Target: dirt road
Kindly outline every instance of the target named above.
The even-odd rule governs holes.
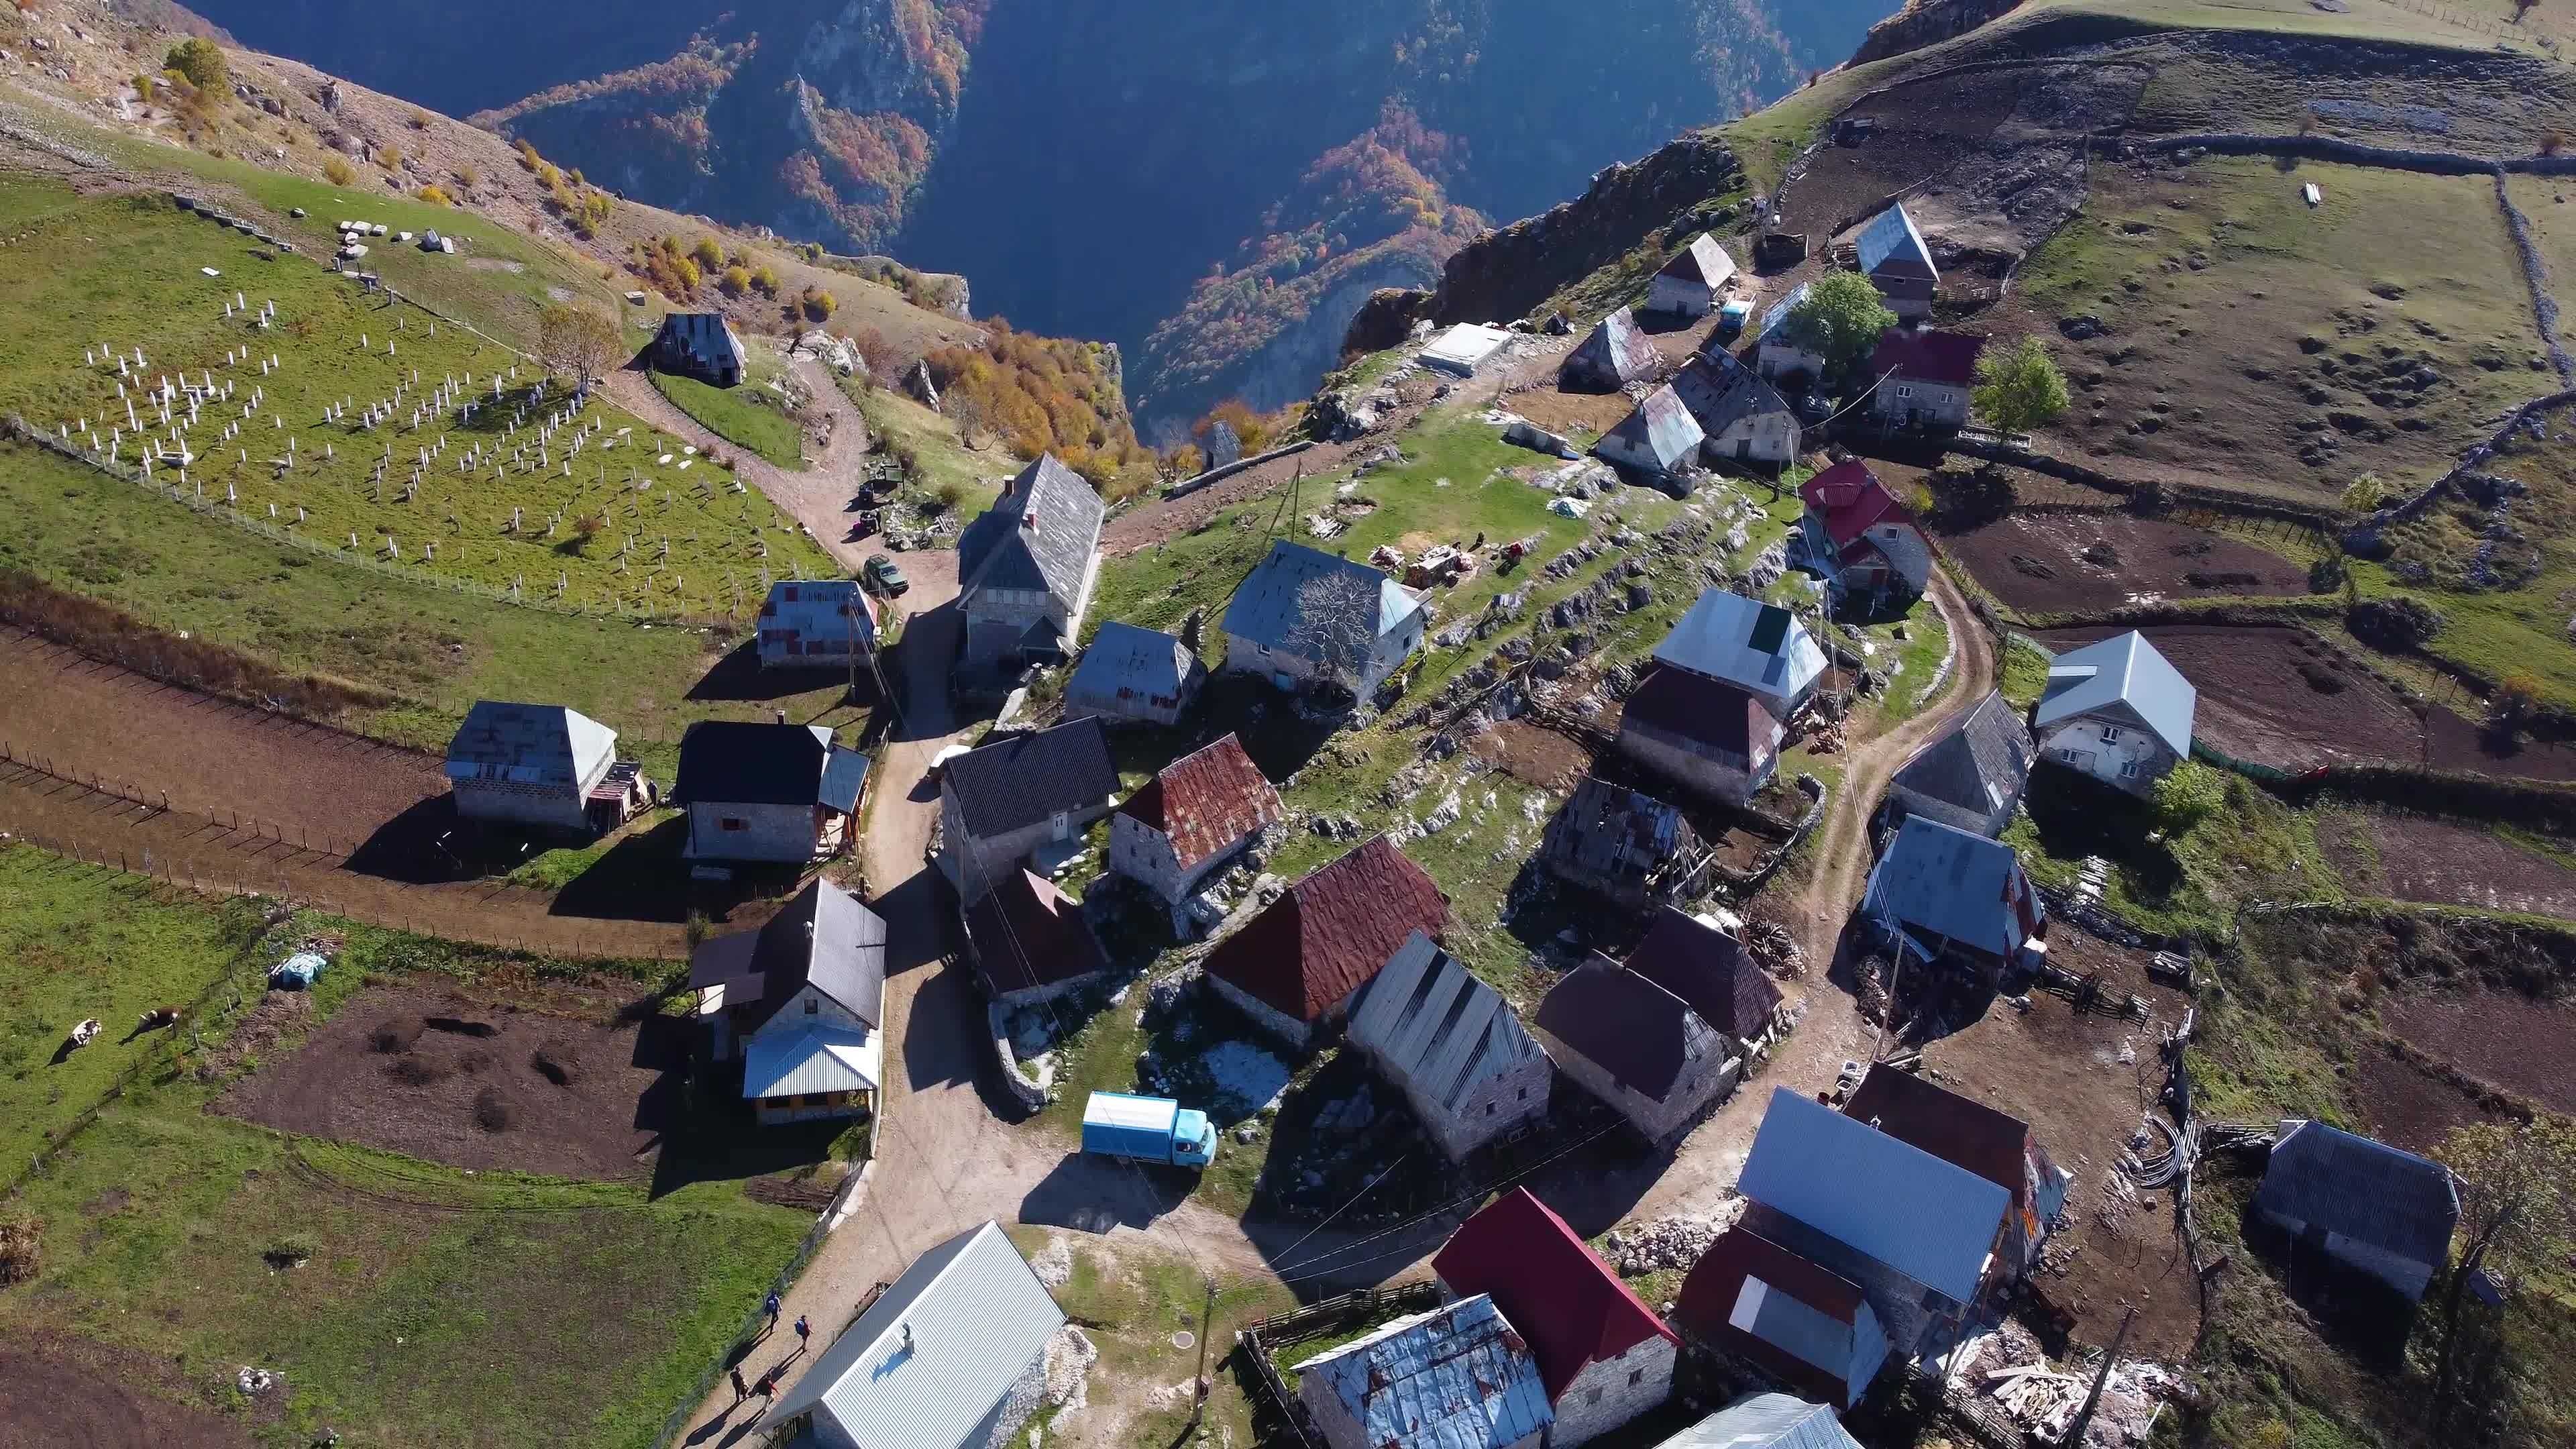
[[[643,371],[625,370],[610,374],[604,388],[615,402],[651,426],[732,459],[736,476],[751,484],[808,531],[841,565],[854,572],[876,547],[846,538],[855,516],[848,510],[860,477],[860,458],[867,448],[868,433],[863,417],[818,360],[799,356],[788,363],[796,379],[814,397],[814,406],[832,419],[829,445],[819,450],[807,443],[808,466],[802,472],[783,469],[711,433],[657,391]]]

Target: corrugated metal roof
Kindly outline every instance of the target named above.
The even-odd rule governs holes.
[[[1508,1073],[1544,1055],[1503,998],[1417,929],[1370,985],[1351,1017],[1348,1036],[1427,1096],[1453,1110],[1471,1084]]]
[[[1306,602],[1306,584],[1316,579],[1338,576],[1345,581],[1354,608],[1365,608],[1367,599],[1375,601],[1374,638],[1383,639],[1423,609],[1420,600],[1378,570],[1281,539],[1233,592],[1222,624],[1226,633],[1275,651],[1301,647],[1312,658],[1322,659],[1317,639],[1294,640]],[[1336,661],[1346,673],[1356,673],[1357,660]]]
[[[877,604],[852,580],[791,580],[774,582],[764,602],[757,626],[761,632],[790,631],[802,639],[809,638],[844,643],[853,639],[862,647],[874,647]]]
[[[1779,990],[1754,963],[1741,941],[1717,927],[1666,905],[1627,958],[1626,968],[1674,994],[1717,1030],[1743,1041],[1758,1035],[1778,1011],[1783,999]]]
[[[1882,213],[1863,228],[1855,242],[1858,264],[1863,272],[1876,273],[1884,266],[1892,265],[1920,272],[1937,279],[1938,274],[1925,241],[1907,209],[1900,203]]]
[[[1757,337],[1764,342],[1769,342],[1785,323],[1790,313],[1812,293],[1812,283],[1803,283],[1775,303],[1764,315]]]
[[[1735,424],[1748,418],[1791,412],[1787,401],[1768,381],[1721,352],[1718,359],[1699,358],[1683,368],[1671,385],[1682,403],[1707,438],[1719,438]]]
[[[1735,685],[1771,700],[1792,700],[1803,694],[1826,669],[1826,657],[1803,624],[1785,610],[1720,589],[1706,590],[1654,651],[1656,660]],[[1766,637],[1777,640],[1770,648],[1756,648],[1755,640]]]
[[[2460,1208],[2450,1171],[2439,1163],[2312,1120],[2292,1120],[2278,1136],[2255,1203],[2258,1211],[2284,1215],[2438,1270],[2445,1264]]]
[[[1724,286],[1737,272],[1736,264],[1723,246],[1710,233],[1703,232],[1670,259],[1658,272],[1659,276],[1706,286],[1712,289]]]
[[[1863,1449],[1841,1426],[1832,1409],[1782,1393],[1749,1395],[1664,1441],[1656,1449]]]
[[[819,877],[755,932],[734,933],[705,940],[692,955],[690,986],[699,990],[722,986],[728,1009],[760,1007],[763,1013],[747,1025],[754,1030],[809,982],[865,1023],[882,1029],[887,924],[853,896]]]
[[[1065,1321],[1065,1315],[997,1224],[989,1221],[934,1248],[916,1260],[820,1357],[774,1409],[770,1420],[782,1424],[808,1411],[834,1422],[846,1439],[869,1449],[959,1449],[995,1413],[1013,1385]]]
[[[2138,632],[2134,630],[2055,656],[2048,683],[2033,715],[2035,728],[2043,729],[2076,716],[2112,711],[2151,731],[2179,757],[2190,757],[2197,690]]]
[[[1671,385],[1666,385],[1647,395],[1633,412],[1613,429],[1613,434],[1633,451],[1640,451],[1653,459],[1656,466],[1669,470],[1685,463],[1705,440],[1703,429]]]
[[[1281,819],[1282,805],[1276,790],[1253,762],[1236,735],[1231,733],[1169,764],[1118,808],[1120,813],[1169,838],[1178,867],[1185,872],[1230,849],[1249,835]]]
[[[1083,915],[1081,903],[1026,869],[1003,870],[985,895],[963,911],[969,946],[995,991],[1008,993],[1061,983],[1107,972],[1110,963]]]
[[[1607,315],[1567,359],[1565,368],[1613,387],[1650,376],[1660,366],[1660,358],[1651,341],[1636,324],[1631,309],[1623,307]]]
[[[1066,683],[1067,702],[1112,710],[1128,709],[1128,699],[1179,698],[1189,680],[1201,667],[1194,653],[1176,637],[1116,621],[1106,621],[1101,626]]]
[[[957,551],[963,599],[984,588],[1045,591],[1069,608],[1078,600],[1096,550],[1106,504],[1088,482],[1048,453],[1028,465],[993,504],[960,534]]]
[[[870,759],[865,753],[837,746],[829,750],[817,792],[817,803],[845,814],[855,813],[870,766]]]
[[[1973,1300],[2011,1198],[2004,1189],[1787,1089],[1775,1088],[1738,1184],[1740,1192],[1962,1304]]]
[[[1922,932],[1944,936],[1981,951],[2001,956],[2020,948],[2025,940],[2020,903],[2032,894],[2012,847],[1922,815],[1909,816],[1870,874],[1863,910],[1875,920],[1892,913],[1900,923]],[[2028,906],[2033,922],[2041,910],[2033,898]]]
[[[1365,1338],[1296,1366],[1300,1375],[1320,1377],[1360,1427],[1365,1443],[1375,1449],[1505,1449],[1553,1425],[1554,1413],[1529,1348],[1488,1297],[1476,1295],[1427,1313],[1394,1320]]]
[[[1983,336],[1936,329],[1898,327],[1884,332],[1867,366],[1872,377],[1963,387],[1973,385],[1976,367],[1987,339]]]
[[[616,733],[574,710],[558,706],[478,700],[453,737],[446,756],[445,773],[452,781],[495,780],[573,790],[596,778],[614,760]]]
[[[753,1099],[860,1090],[875,1091],[880,1084],[882,1040],[875,1032],[818,1026],[796,1030],[778,1030],[753,1036],[746,1049],[743,1097]]]

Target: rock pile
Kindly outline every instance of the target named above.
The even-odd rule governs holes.
[[[1686,1269],[1695,1264],[1719,1235],[1732,1225],[1742,1209],[1741,1199],[1731,1199],[1712,1215],[1670,1217],[1613,1229],[1603,1241],[1603,1253],[1621,1275],[1632,1277],[1665,1270]]]

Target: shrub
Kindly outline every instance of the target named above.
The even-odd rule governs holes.
[[[742,266],[736,265],[725,268],[720,280],[721,289],[729,296],[740,297],[745,295],[752,289],[753,280],[750,272]]]
[[[407,121],[412,130],[419,131],[425,131],[430,123],[430,115],[423,109],[415,108],[407,115]]]
[[[674,272],[682,287],[690,292],[694,292],[702,285],[703,277],[699,266],[693,258],[681,257],[674,264]]]
[[[377,151],[379,164],[387,171],[399,170],[404,162],[404,155],[400,148],[392,146],[382,146]]]
[[[440,206],[450,206],[454,204],[449,193],[442,187],[436,184],[422,186],[417,193],[417,198],[425,203]]]
[[[802,308],[807,318],[816,322],[826,321],[837,311],[837,298],[829,290],[820,290],[808,287],[803,293],[801,299]]]
[[[0,1287],[33,1281],[39,1272],[41,1224],[31,1217],[0,1222]]]
[[[229,87],[228,64],[222,49],[209,40],[193,37],[173,45],[165,57],[164,68],[181,76],[192,86],[202,92],[219,93]]]
[[[750,275],[751,284],[765,296],[776,296],[780,286],[780,279],[773,269],[764,264],[754,269]]]
[[[944,478],[937,483],[930,494],[942,511],[954,510],[961,504],[965,496],[964,485],[954,478]]]
[[[2154,814],[2160,827],[2172,836],[2185,835],[2225,804],[2229,781],[2220,771],[2196,761],[2185,760],[2155,784],[2152,801]]]
[[[2354,479],[2341,496],[2341,504],[2347,511],[2363,514],[2374,512],[2387,503],[2387,490],[2381,480],[2374,474],[2365,472]]]
[[[335,155],[325,161],[323,172],[327,181],[334,186],[349,186],[356,178],[355,168],[345,159]]]
[[[1989,348],[1978,360],[1972,397],[1976,410],[1992,426],[2007,433],[2024,432],[2062,416],[2072,404],[2065,379],[2039,338],[2028,335],[2001,349]]]
[[[272,1268],[281,1271],[301,1265],[316,1255],[319,1245],[311,1235],[302,1233],[289,1233],[274,1239],[263,1251],[262,1256]]]
[[[455,176],[460,185],[469,190],[479,186],[480,178],[479,169],[469,163],[456,168]]]
[[[719,270],[725,265],[726,258],[722,246],[712,238],[701,238],[691,250],[690,254],[703,270]]]
[[[523,169],[533,173],[543,164],[542,157],[530,141],[523,138],[514,143]]]

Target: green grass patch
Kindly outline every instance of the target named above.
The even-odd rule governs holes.
[[[2044,764],[2035,771],[2023,809],[2007,826],[2001,839],[2020,851],[2024,865],[2040,884],[2071,891],[2085,858],[2099,856],[2111,867],[2103,904],[2143,929],[2167,935],[2223,935],[2232,930],[2235,910],[2251,901],[2340,900],[2342,884],[2316,839],[2316,816],[2294,809],[2239,775],[2228,774],[2226,803],[2198,826],[2177,838],[2157,840],[2147,803],[2058,767]]]
[[[968,450],[951,419],[887,387],[862,388],[847,384],[879,446],[910,460],[907,489],[919,498],[935,501],[968,516],[982,512],[1000,493],[1000,481],[1017,473],[1024,464],[1005,452]]]
[[[684,413],[714,433],[777,466],[794,471],[805,470],[802,427],[784,411],[784,400],[775,392],[750,381],[733,388],[719,388],[698,380],[656,371],[650,374],[652,386]]]

